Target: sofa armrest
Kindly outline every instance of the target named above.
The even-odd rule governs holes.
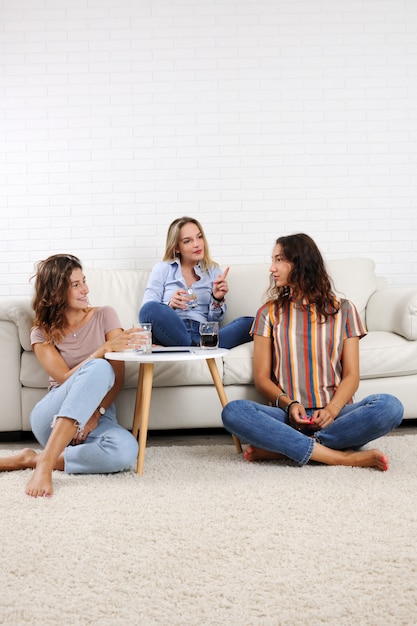
[[[384,331],[393,332],[403,337],[408,340],[417,340],[417,287],[388,287],[375,291],[369,299],[366,308],[366,326],[369,331]]]
[[[21,393],[20,374],[21,348],[16,325],[11,321],[5,321],[0,319],[0,344],[1,348],[0,371],[0,396],[2,399],[2,405],[0,415],[0,432],[22,431],[21,406]]]
[[[31,303],[29,297],[5,297],[0,299],[0,321],[11,322],[16,325],[19,339],[21,345],[24,350],[29,351],[31,350],[30,338],[30,331],[33,324],[34,313],[31,307]]]

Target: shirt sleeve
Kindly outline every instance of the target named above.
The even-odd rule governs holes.
[[[156,302],[160,303],[164,302],[164,297],[169,274],[170,272],[170,264],[163,262],[158,262],[153,267],[149,276],[146,288],[145,289],[141,306],[142,306],[148,302]]]
[[[38,327],[33,327],[31,330],[30,337],[31,345],[33,350],[33,345],[39,343],[44,343],[46,340],[45,336],[42,330]]]
[[[355,305],[349,300],[342,301],[342,305],[346,310],[345,334],[345,338],[359,337],[360,339],[367,335],[367,331],[364,325],[361,320],[358,312]]]
[[[216,321],[220,322],[225,316],[227,311],[227,303],[226,305],[227,294],[224,299],[220,304],[212,298],[213,289],[213,283],[215,279],[223,273],[220,267],[214,265],[210,270],[210,301],[208,313],[208,321]]]
[[[257,335],[269,338],[273,337],[273,309],[272,311],[273,304],[267,304],[258,309],[258,310],[250,332],[253,335]]]
[[[105,306],[101,308],[103,319],[103,329],[104,335],[111,331],[117,329],[123,328],[118,314],[114,308],[110,306]]]

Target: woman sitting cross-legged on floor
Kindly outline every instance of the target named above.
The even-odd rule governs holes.
[[[268,406],[245,400],[233,400],[224,407],[222,415],[224,425],[227,430],[249,444],[244,455],[247,461],[290,459],[301,466],[311,461],[332,465],[373,467],[383,471],[388,469],[388,458],[378,449],[360,449],[365,444],[386,434],[402,422],[403,406],[396,397],[386,394],[371,395],[358,402],[352,401],[359,384],[359,339],[367,333],[352,302],[335,296],[321,254],[313,240],[303,233],[277,238],[272,257],[269,301],[258,310],[252,330],[254,337],[254,376],[256,389],[270,402]]]

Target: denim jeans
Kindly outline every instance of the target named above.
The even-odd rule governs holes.
[[[103,398],[114,384],[115,378],[114,371],[110,363],[103,359],[93,359],[88,361],[63,384],[50,390],[44,398],[37,403],[30,416],[32,431],[38,441],[44,448],[50,435],[55,417],[69,417],[78,422],[81,429],[100,405]],[[96,473],[111,473],[131,469],[137,460],[138,443],[131,433],[117,423],[114,403],[100,419],[97,428],[88,435],[84,443],[76,445],[68,445],[64,451],[65,473],[91,474]]]
[[[165,304],[154,302],[149,302],[144,304],[139,313],[139,323],[152,323],[152,334],[154,343],[166,346],[181,346],[200,345],[199,325],[199,321],[188,319],[185,320],[179,317],[175,311]],[[249,332],[253,322],[253,317],[239,317],[223,327],[220,327],[219,334],[219,347],[230,349],[238,345],[252,341],[252,338]]]
[[[258,448],[283,454],[301,466],[308,462],[313,451],[315,441],[329,448],[340,450],[359,448],[367,443],[384,435],[400,425],[403,415],[403,405],[396,397],[386,394],[373,394],[358,402],[344,407],[334,421],[326,428],[311,434],[306,426],[301,433],[289,425],[287,414],[283,410],[246,400],[237,400],[229,402],[223,409],[222,417],[225,428],[244,442],[250,443]],[[307,415],[311,416],[315,409],[306,410]]]

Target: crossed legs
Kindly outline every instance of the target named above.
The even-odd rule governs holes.
[[[335,450],[328,448],[315,441],[313,451],[309,460],[329,465],[341,465],[357,467],[371,467],[384,471],[388,470],[388,459],[379,449],[361,450]],[[265,450],[249,445],[244,454],[244,458],[248,461],[279,460],[284,460],[288,458],[281,454]]]

